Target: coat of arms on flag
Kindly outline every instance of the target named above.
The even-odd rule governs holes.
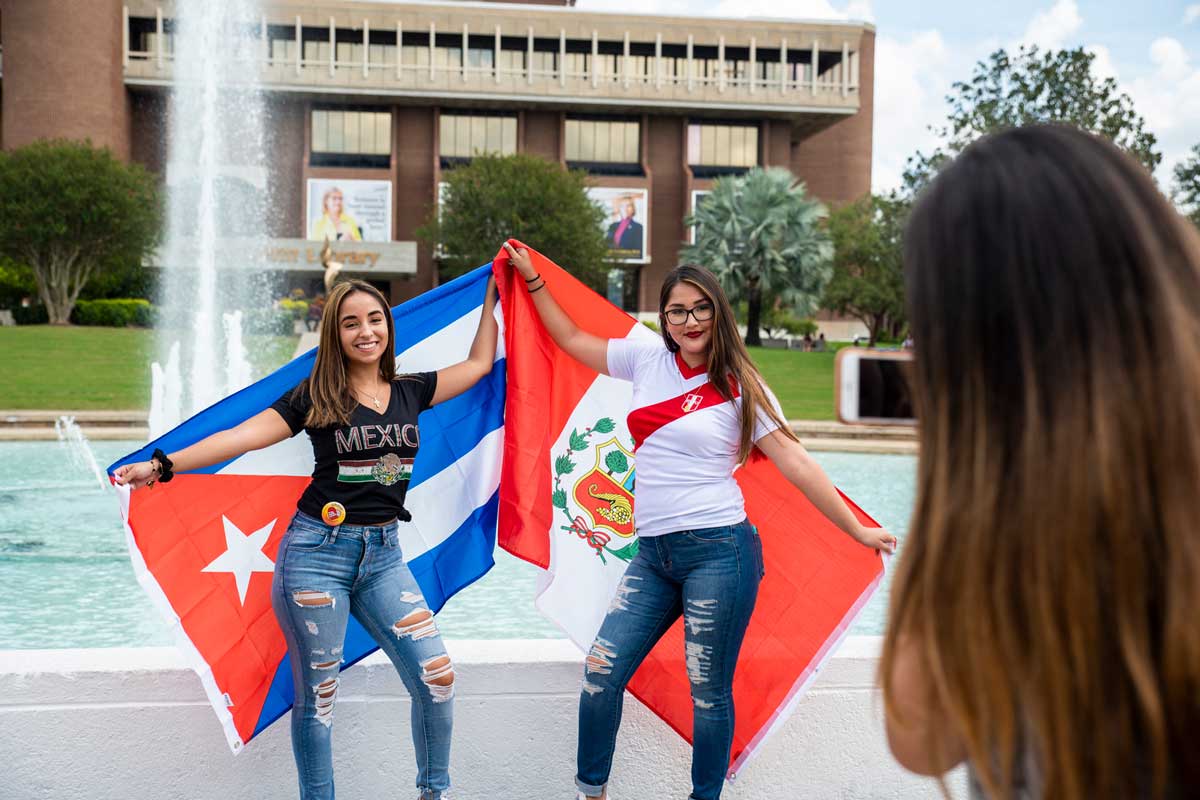
[[[628,419],[632,395],[630,384],[586,369],[557,347],[544,328],[528,294],[505,268],[496,270],[505,320],[509,375],[498,539],[505,549],[543,568],[536,605],[585,652],[589,649],[627,565],[637,551],[638,542],[631,518],[636,499],[636,442],[664,418],[724,401],[710,386],[671,401],[670,409],[644,408]],[[773,729],[779,726],[879,583],[884,570],[879,556],[854,542],[815,509],[766,459],[757,459],[736,472],[750,518],[763,539],[767,569],[734,679],[737,722],[728,775],[734,777]],[[692,705],[681,620],[659,641],[630,682],[629,690],[682,736],[691,741]],[[532,249],[535,265],[565,312],[584,330],[604,338],[658,339],[650,330],[603,299]],[[870,524],[869,518],[851,504],[859,518]],[[508,259],[502,249],[496,261]]]
[[[638,551],[633,515],[637,489],[636,436],[627,417],[633,396],[629,384],[591,371],[558,349],[544,330],[527,293],[502,266],[496,269],[504,326],[493,372],[468,392],[421,414],[421,448],[413,463],[340,462],[338,480],[393,482],[412,472],[407,502],[414,521],[401,524],[402,549],[430,607],[434,610],[491,568],[495,543],[541,569],[536,605],[584,651],[590,646],[628,563]],[[179,645],[200,677],[234,752],[289,709],[294,691],[284,642],[270,608],[269,588],[276,550],[312,469],[312,452],[303,436],[214,467],[185,474],[156,492],[121,493],[130,552],[139,580],[175,629]],[[767,569],[733,683],[738,712],[729,776],[736,775],[770,732],[779,726],[883,576],[880,558],[846,538],[764,459],[737,471],[748,514],[762,536]],[[436,369],[465,357],[477,324],[490,267],[482,267],[394,309],[398,368],[405,373]],[[157,446],[170,453],[260,412],[310,373],[313,352],[206,410],[108,468],[145,458]],[[677,624],[652,650],[628,688],[679,734],[690,740],[692,706],[681,629]],[[608,338],[656,336],[539,254],[533,255],[563,309],[591,333]],[[343,648],[346,668],[375,650],[375,644],[353,619]],[[684,399],[684,413],[718,400],[702,392]]]

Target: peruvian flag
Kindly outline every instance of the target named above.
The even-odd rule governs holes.
[[[494,262],[506,327],[507,389],[498,528],[498,544],[515,555],[543,568],[536,605],[584,651],[590,647],[621,577],[638,547],[630,513],[635,501],[635,441],[625,420],[631,409],[632,385],[588,369],[558,348],[544,328],[527,291],[509,267],[503,248]],[[787,716],[881,581],[884,563],[876,553],[854,542],[825,517],[764,458],[756,458],[736,472],[750,521],[757,527],[763,542],[766,570],[735,674],[736,728],[727,777],[733,778]],[[629,685],[629,691],[687,740],[692,741],[692,702],[685,664],[682,622],[678,621],[649,654]],[[601,337],[658,339],[658,335],[606,301],[542,255],[530,250],[534,263],[562,308],[581,328]],[[874,524],[867,515],[851,503],[862,522]],[[699,406],[705,399],[699,394],[687,401]]]

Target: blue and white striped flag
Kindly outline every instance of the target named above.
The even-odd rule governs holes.
[[[234,752],[292,707],[293,685],[283,637],[274,619],[270,598],[271,574],[278,545],[313,470],[313,453],[306,435],[297,437],[212,467],[178,475],[175,481],[152,491],[119,491],[132,560],[140,582],[176,631],[176,641],[200,677]],[[502,335],[492,372],[469,391],[423,412],[419,420],[421,441],[405,503],[413,522],[400,524],[400,540],[405,558],[430,608],[436,612],[452,595],[484,575],[493,565],[504,422],[505,366]],[[398,373],[436,370],[467,358],[477,327],[492,266],[487,265],[392,309]],[[258,414],[311,373],[316,351],[310,351],[254,384],[204,410],[161,437],[109,466],[109,474],[126,463],[148,459],[155,448],[174,452]],[[256,538],[252,562],[240,573],[206,569],[231,548],[230,537]],[[375,650],[377,645],[352,617],[343,650],[346,668]]]

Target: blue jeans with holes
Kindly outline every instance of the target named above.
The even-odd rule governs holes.
[[[422,800],[438,800],[449,785],[448,769],[453,707],[453,671],[440,636],[419,587],[403,559],[395,522],[379,526],[330,526],[298,511],[279,547],[273,581],[272,605],[287,642],[295,690],[291,721],[293,750],[298,770],[301,800],[334,800],[331,736],[344,639],[350,613],[362,624],[391,660],[412,697],[411,727],[417,762],[417,784]]]
[[[625,686],[649,651],[681,614],[684,618],[685,656],[691,687],[694,721],[691,800],[718,800],[722,790],[734,732],[732,681],[738,654],[754,607],[763,570],[762,547],[755,529],[745,520],[737,525],[683,531],[641,539],[639,550],[622,579],[586,661],[580,703],[576,784],[585,795],[600,796],[608,782],[621,715]]]

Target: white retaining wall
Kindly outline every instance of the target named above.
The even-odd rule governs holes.
[[[91,800],[259,800],[297,796],[287,720],[281,720],[233,757],[195,675],[183,667],[173,648],[0,652],[0,765],[0,799],[77,798]],[[455,800],[494,798],[573,799],[576,707],[583,657],[566,640],[451,641],[446,642],[458,672],[452,770]],[[940,798],[936,782],[908,775],[890,759],[882,727],[881,700],[874,686],[879,637],[850,637],[828,664],[789,721],[722,796],[728,800]],[[407,692],[386,660],[378,652],[344,674],[335,712],[335,756],[338,797],[348,800],[415,797]],[[685,799],[689,788],[690,751],[683,741],[629,695],[610,788],[614,800]],[[951,783],[954,797],[964,797],[961,773]]]

